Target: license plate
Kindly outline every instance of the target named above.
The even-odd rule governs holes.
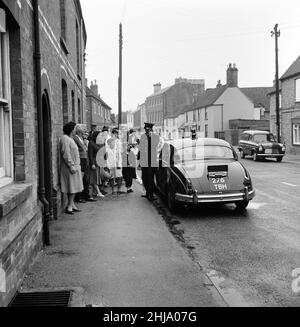
[[[265,152],[265,154],[272,154],[272,149],[266,149]]]
[[[229,187],[227,180],[224,178],[211,178],[210,181],[211,189],[214,191],[226,191],[230,188]]]

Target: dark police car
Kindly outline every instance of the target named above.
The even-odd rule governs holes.
[[[255,192],[250,175],[246,168],[239,162],[237,154],[231,145],[227,142],[223,140],[212,138],[199,138],[195,140],[189,139],[174,140],[165,143],[159,155],[159,167],[155,176],[155,185],[158,191],[166,197],[168,206],[171,211],[176,210],[179,204],[194,205],[204,203],[235,203],[237,209],[245,209],[250,201],[254,198]]]
[[[246,155],[252,156],[254,161],[258,161],[259,159],[268,158],[276,158],[277,162],[281,162],[285,153],[285,148],[284,144],[278,143],[275,138],[273,134],[267,131],[253,130],[247,130],[242,133],[238,148],[241,158],[245,158]]]

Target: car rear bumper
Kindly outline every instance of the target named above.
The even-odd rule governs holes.
[[[257,156],[260,157],[282,157],[286,154],[263,154],[257,153]]]
[[[175,195],[175,200],[179,202],[190,203],[195,203],[193,204],[202,203],[210,203],[214,202],[221,203],[227,203],[241,201],[247,201],[253,199],[255,195],[255,190],[249,191],[245,189],[245,192],[234,193],[226,194],[200,195],[196,193],[192,194],[194,195],[189,195],[177,193]]]

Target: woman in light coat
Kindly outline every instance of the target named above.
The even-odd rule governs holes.
[[[117,193],[118,195],[125,192],[121,192],[122,178],[122,145],[119,139],[118,138],[118,130],[113,128],[112,133],[112,137],[106,141],[108,145],[106,151],[107,158],[106,163],[109,170],[111,176],[109,181],[112,189],[112,194],[115,194],[114,187],[116,183],[117,185]]]
[[[75,194],[82,192],[83,188],[82,176],[81,172],[80,159],[78,148],[73,138],[74,134],[74,129],[76,125],[74,122],[68,122],[63,128],[64,135],[60,138],[60,145],[61,163],[60,170],[61,192],[67,194],[68,200],[66,211],[67,214],[74,214],[74,212],[81,212],[76,206],[74,202]]]

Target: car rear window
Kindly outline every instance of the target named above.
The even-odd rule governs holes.
[[[177,150],[175,150],[174,157],[174,162],[177,163],[184,161],[200,160],[207,159],[234,159],[234,155],[232,149],[229,148],[225,146],[213,145],[205,145],[203,146],[187,147]]]
[[[275,142],[275,138],[274,138],[273,134],[257,134],[253,136],[253,139],[254,141],[259,143],[260,142]]]

